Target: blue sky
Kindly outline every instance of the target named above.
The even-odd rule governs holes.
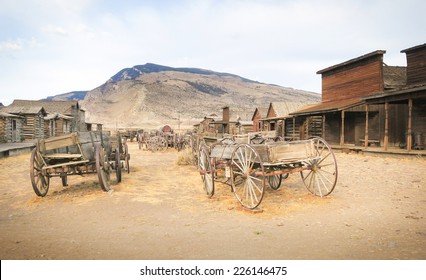
[[[193,67],[231,73],[262,82],[311,91],[321,92],[321,78],[316,71],[376,50],[386,50],[385,64],[406,66],[405,54],[399,52],[404,49],[426,43],[426,1],[420,0],[321,1],[305,0],[296,1],[252,0],[182,1],[140,0],[121,1],[107,0],[0,0],[0,101],[7,105],[15,99],[39,99],[49,96],[76,90],[90,90],[100,85],[121,69],[149,62],[175,67]]]

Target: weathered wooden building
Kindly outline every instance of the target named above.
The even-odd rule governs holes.
[[[24,141],[26,140],[29,141],[36,139],[42,139],[45,137],[44,130],[45,127],[44,122],[44,117],[46,116],[46,112],[44,108],[40,106],[13,106],[11,105],[6,107],[2,107],[1,112],[10,114],[22,117],[22,133],[21,140]]]
[[[271,102],[269,106],[265,117],[259,120],[263,123],[263,130],[272,131],[276,131],[276,136],[280,136],[288,140],[297,140],[304,136],[299,135],[305,130],[299,128],[304,124],[299,123],[299,119],[297,119],[290,115],[290,113],[298,110],[309,105],[303,102]]]
[[[327,140],[330,144],[345,145],[380,144],[380,131],[376,129],[379,127],[382,120],[379,116],[380,108],[376,106],[369,108],[369,114],[366,114],[366,108],[364,98],[373,95],[386,89],[393,88],[403,84],[405,80],[405,67],[394,67],[385,65],[383,61],[383,55],[386,51],[378,50],[333,66],[323,69],[316,73],[322,75],[322,103],[307,107],[292,113],[298,120],[300,134],[302,138],[308,138],[312,136],[321,136]],[[370,136],[368,141],[364,144],[366,133],[366,115],[370,126]],[[313,119],[316,123],[316,128],[314,133],[310,131],[310,124]],[[303,129],[306,133],[301,133]]]
[[[3,112],[0,111],[0,143],[21,142],[23,137],[23,117]]]
[[[381,109],[382,121],[379,128],[380,141],[383,145],[384,150],[397,146],[404,148],[410,152],[412,149],[421,150],[425,149],[426,135],[426,44],[417,46],[400,51],[406,54],[407,61],[406,78],[406,84],[402,87],[391,90],[386,90],[374,95],[365,98],[367,110],[369,113],[369,108],[377,106]],[[368,129],[366,129],[366,140],[370,137],[368,133]]]
[[[262,119],[266,118],[267,113],[268,111],[268,107],[263,108],[261,107],[257,107],[254,112],[252,117],[253,127],[253,132],[256,132],[265,130],[267,129],[263,126],[263,122]]]
[[[60,128],[59,126],[63,125],[64,122],[57,122],[55,130],[60,131],[62,130],[71,132],[76,131],[86,131],[85,116],[85,111],[81,107],[77,100],[57,101],[45,100],[41,101],[27,100],[14,100],[10,106],[23,107],[40,106],[45,109],[46,113],[53,114],[58,114],[63,115],[71,118],[66,118],[66,123],[68,121],[69,129]],[[48,129],[46,132],[46,136],[50,135],[49,134]]]
[[[46,137],[58,136],[70,133],[73,119],[73,117],[65,115],[58,113],[48,113],[46,117],[44,118],[45,124],[45,129],[44,127]]]

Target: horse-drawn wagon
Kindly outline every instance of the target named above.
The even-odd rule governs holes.
[[[337,164],[334,154],[330,146],[321,138],[288,142],[280,141],[259,141],[259,137],[254,137],[238,144],[234,139],[225,138],[208,145],[204,143],[200,144],[198,164],[206,193],[210,197],[214,195],[215,182],[221,173],[225,175],[225,183],[231,186],[232,192],[244,208],[255,209],[261,202],[263,198],[267,182],[272,189],[277,190],[281,185],[282,180],[292,173],[300,172],[302,180],[309,191],[314,195],[323,197],[329,195],[335,187],[338,173]]]
[[[68,185],[67,178],[71,175],[81,175],[93,173],[97,173],[99,182],[103,191],[110,191],[110,173],[115,169],[118,183],[121,179],[121,173],[122,161],[124,157],[120,148],[121,145],[115,145],[114,153],[112,150],[111,138],[106,132],[74,132],[70,134],[38,140],[31,154],[30,161],[30,177],[34,191],[39,196],[43,197],[48,193],[51,177],[61,177],[63,187]],[[127,153],[125,160],[130,158]]]

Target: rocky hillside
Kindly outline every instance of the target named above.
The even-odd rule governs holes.
[[[86,111],[86,118],[88,122],[103,123],[106,128],[124,127],[145,128],[150,129],[159,127],[164,124],[168,124],[175,128],[189,128],[207,115],[214,113],[221,115],[221,107],[230,106],[231,110],[243,118],[250,120],[256,107],[267,107],[272,102],[292,101],[296,102],[315,103],[320,102],[320,94],[272,85],[249,80],[232,74],[215,72],[208,70],[193,68],[175,68],[153,64],[146,64],[124,69],[113,76],[104,84],[86,93],[82,104]]]

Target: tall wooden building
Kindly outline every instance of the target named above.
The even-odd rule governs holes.
[[[407,67],[389,66],[384,63],[383,56],[386,52],[382,50],[375,51],[367,54],[324,69],[316,73],[322,75],[322,103],[299,110],[290,114],[299,119],[299,123],[305,123],[313,116],[321,118],[322,126],[321,135],[331,144],[343,146],[357,146],[366,148],[370,146],[379,146],[386,150],[391,147],[410,149],[413,136],[413,129],[421,133],[426,130],[424,121],[416,121],[414,127],[412,114],[416,114],[416,120],[424,119],[424,92],[426,56],[426,45],[422,45],[401,51],[407,53]],[[412,107],[412,103],[415,99],[416,106]],[[424,136],[418,136],[420,142]],[[408,91],[412,97],[410,102]],[[312,136],[305,133],[304,137]]]

